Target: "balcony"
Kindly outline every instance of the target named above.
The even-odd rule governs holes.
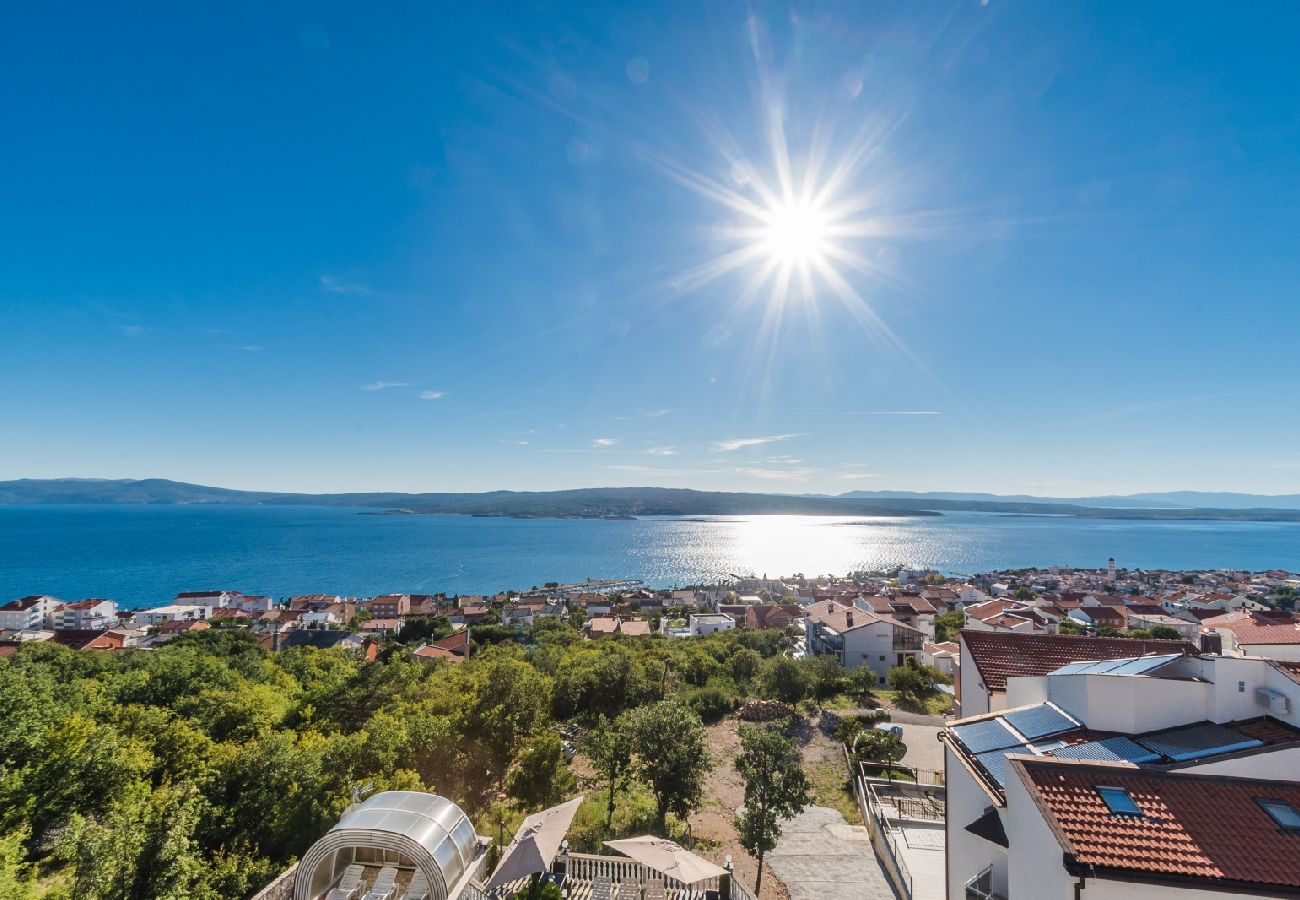
[[[897,629],[894,633],[892,645],[893,650],[900,652],[919,652],[923,649],[924,636],[914,632],[905,632]]]
[[[993,878],[993,866],[989,865],[981,872],[967,881],[965,885],[965,900],[1007,900],[1006,896],[994,892],[992,884]]]

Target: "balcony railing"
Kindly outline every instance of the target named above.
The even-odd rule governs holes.
[[[989,865],[984,870],[967,881],[965,885],[965,894],[966,900],[1007,900],[1004,896],[995,892],[992,887],[993,873],[993,866]]]
[[[893,639],[893,649],[897,651],[913,651],[918,652],[922,650],[924,641],[923,636],[908,633],[902,634],[895,632]]]

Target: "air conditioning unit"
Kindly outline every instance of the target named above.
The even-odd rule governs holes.
[[[1291,711],[1291,702],[1289,697],[1281,692],[1269,688],[1261,687],[1256,690],[1257,702],[1268,709],[1273,715],[1288,715]]]

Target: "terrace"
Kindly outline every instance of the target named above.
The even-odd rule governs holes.
[[[859,763],[854,778],[860,808],[876,853],[899,896],[905,900],[945,900],[945,854],[946,788],[933,777],[927,778],[922,772],[891,765],[885,770],[892,776],[895,772],[908,771],[915,780],[873,777],[879,766]]]
[[[723,877],[713,877],[689,884],[667,877],[644,864],[623,856],[572,853],[562,852],[543,879],[560,886],[567,900],[754,900],[749,892],[733,879],[729,879],[730,889],[723,885]],[[509,898],[528,886],[532,876],[525,876],[481,895],[486,898]]]

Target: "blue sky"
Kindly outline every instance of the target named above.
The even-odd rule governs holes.
[[[879,2],[760,4],[668,2],[628,4],[30,4],[10,14],[0,37],[0,246],[0,477],[162,477],[261,490],[464,490],[629,485],[830,492],[858,489],[979,490],[1064,495],[1171,488],[1300,492],[1300,377],[1294,358],[1300,315],[1300,69],[1294,58],[1300,15],[1293,4]],[[845,172],[824,200],[842,224],[826,268],[780,292],[750,215],[778,173],[781,147],[795,188]]]

